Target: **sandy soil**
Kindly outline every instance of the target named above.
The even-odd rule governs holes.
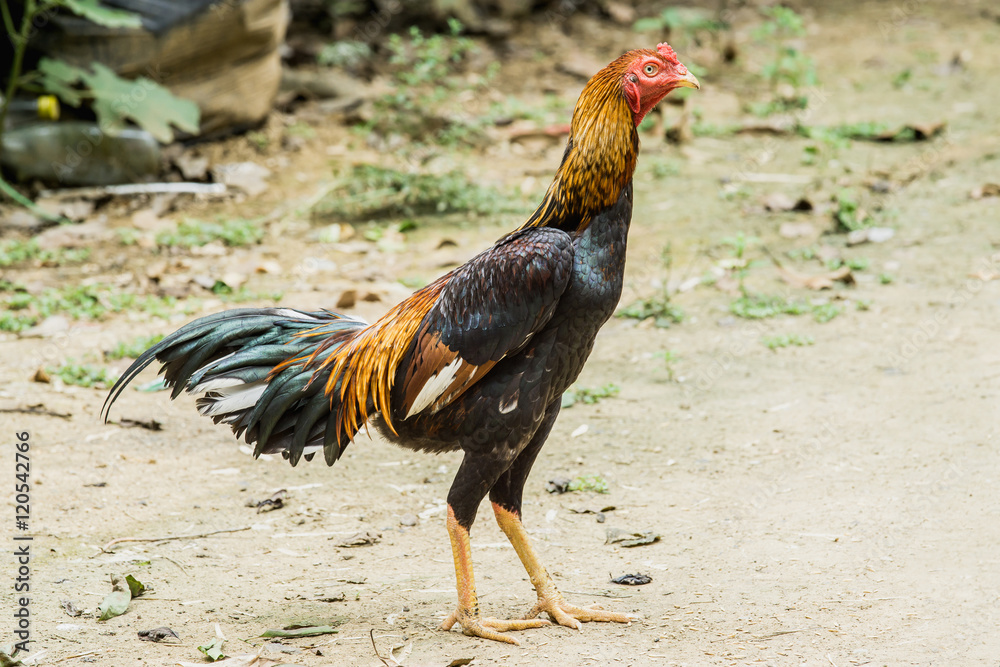
[[[754,291],[831,302],[844,312],[822,325],[807,315],[748,320],[730,314],[732,273],[674,296],[687,319],[668,330],[616,317],[605,327],[579,385],[618,384],[619,396],[564,411],[528,482],[525,511],[528,530],[566,598],[638,615],[631,626],[586,625],[580,633],[559,626],[517,633],[519,648],[435,630],[456,599],[442,504],[460,457],[420,455],[361,438],[335,468],[251,459],[224,429],[196,416],[191,399],[127,391],[113,417],[160,421],[159,432],[98,422],[105,391],[31,382],[36,368],[67,358],[79,359],[139,334],[171,331],[192,315],[168,323],[139,313],[84,323],[55,338],[2,338],[0,406],[9,411],[37,404],[64,417],[3,412],[3,460],[13,469],[12,432],[28,430],[32,441],[33,636],[43,664],[166,665],[203,659],[197,648],[223,630],[228,654],[257,651],[261,631],[293,622],[338,624],[339,634],[268,644],[266,655],[303,665],[379,665],[368,633],[381,649],[413,643],[405,665],[441,665],[466,657],[476,665],[995,665],[1000,651],[1000,435],[998,431],[1000,295],[1000,197],[972,199],[969,191],[1000,178],[1000,121],[995,73],[1000,65],[1000,27],[987,2],[840,5],[809,14],[808,52],[817,59],[826,97],[808,118],[811,125],[885,119],[890,124],[948,122],[944,135],[927,143],[856,143],[802,165],[804,138],[750,134],[697,138],[679,148],[646,138],[638,175],[625,304],[734,262],[724,237],[752,236],[745,284]],[[406,293],[397,278],[427,278],[472,255],[519,220],[510,216],[447,226],[423,226],[396,252],[317,243],[305,224],[274,222],[263,244],[217,257],[185,257],[191,273],[221,274],[272,260],[283,270],[251,277],[253,289],[286,291],[282,303],[304,308],[331,307],[347,287],[378,295],[350,311],[373,318]],[[349,133],[314,120],[318,137],[297,153],[263,157],[279,168],[268,193],[248,202],[192,203],[184,215],[266,215],[310,196],[329,176],[329,155],[344,156]],[[510,618],[525,613],[535,596],[513,552],[485,510],[473,533],[476,575],[485,614]],[[844,234],[818,236],[831,225],[830,194],[880,180],[892,190],[881,198],[896,236],[884,243],[846,248]],[[822,273],[820,262],[787,259],[787,250],[825,243],[847,258],[868,259],[853,285],[816,293],[784,284],[763,247],[800,273]],[[143,273],[159,256],[107,243],[83,269],[8,268],[7,280],[56,283]],[[489,179],[517,186],[555,167],[558,146],[524,156],[498,147],[452,159]],[[710,122],[735,122],[750,82],[723,66],[690,101]],[[131,574],[154,589],[113,620],[67,616],[60,601],[95,610],[115,573]],[[574,18],[575,34],[600,33],[606,43],[587,54],[600,62],[637,42],[627,30]],[[548,494],[548,479],[601,474],[609,493]],[[814,201],[816,213],[766,213],[761,201],[777,192]],[[607,529],[657,532],[659,543],[628,549],[604,543]],[[506,67],[496,85],[520,92],[512,72],[532,70],[537,82],[550,75],[550,62],[526,60]],[[237,529],[205,538],[120,544],[107,554],[98,548],[114,538],[176,536]],[[814,338],[814,345],[769,350],[760,338],[789,332]],[[173,645],[139,642],[136,631],[167,625],[181,636]],[[246,503],[287,488],[287,506],[260,515]],[[812,222],[814,236],[789,240],[777,232],[785,222]],[[637,571],[653,577],[645,587],[615,586],[608,578]],[[377,544],[346,549],[336,545],[364,530],[381,534]],[[746,25],[737,32],[750,69],[754,50]],[[809,175],[809,183],[758,182],[774,175]],[[223,156],[246,147],[236,139],[211,148]],[[5,535],[12,534],[13,494],[6,492]],[[13,573],[11,539],[3,540],[4,572]],[[913,67],[912,83],[896,89],[893,76]],[[674,259],[669,273],[658,258],[668,242]],[[655,178],[655,164],[676,165],[676,174]],[[610,507],[605,522],[577,510]],[[580,85],[560,74],[569,101]],[[200,314],[223,308],[218,301],[202,300]],[[3,585],[2,606],[13,608],[14,592]],[[720,182],[757,175],[737,189]],[[359,148],[350,159],[379,158]]]

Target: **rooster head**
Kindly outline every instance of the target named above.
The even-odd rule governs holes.
[[[635,126],[639,125],[647,113],[671,91],[679,87],[700,88],[698,80],[678,59],[672,48],[666,43],[659,43],[656,50],[644,49],[629,52],[619,60],[623,66],[622,87],[625,98],[633,114]]]

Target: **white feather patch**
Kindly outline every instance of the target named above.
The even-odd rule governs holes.
[[[205,381],[188,389],[190,393],[199,393],[211,391],[243,385],[243,381],[236,378],[219,378],[212,380]]]
[[[318,320],[313,316],[290,309],[283,308],[276,311],[276,314],[289,319],[306,320]]]
[[[457,357],[454,361],[443,368],[426,382],[418,393],[406,416],[408,418],[424,410],[435,402],[449,390],[464,362],[461,358]]]
[[[221,388],[215,391],[216,395],[204,397],[211,403],[205,403],[198,409],[203,416],[212,416],[237,412],[254,406],[267,387],[267,381],[260,381],[249,384],[243,384],[238,387]]]

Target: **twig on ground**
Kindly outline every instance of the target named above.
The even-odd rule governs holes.
[[[129,537],[117,538],[109,542],[99,549],[104,553],[110,553],[109,549],[118,544],[128,542],[156,542],[186,539],[193,539],[202,538],[218,534],[238,532],[249,530],[252,526],[244,526],[244,527],[229,529],[224,529],[197,534],[182,535],[158,537],[154,538]]]

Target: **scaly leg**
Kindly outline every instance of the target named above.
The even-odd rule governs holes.
[[[599,621],[627,623],[631,620],[626,614],[604,611],[598,606],[582,608],[567,603],[557,589],[550,576],[540,562],[529,540],[518,513],[506,509],[497,503],[492,503],[497,522],[510,541],[526,570],[538,596],[538,601],[527,615],[528,620],[534,618],[541,612],[545,612],[561,625],[581,630],[581,622]]]
[[[459,607],[440,625],[441,629],[450,630],[456,622],[460,624],[464,634],[519,645],[514,638],[499,633],[513,630],[519,630],[549,625],[549,621],[538,619],[503,620],[481,617],[476,593],[472,562],[469,532],[474,521],[479,504],[490,488],[502,474],[507,464],[502,460],[467,453],[457,473],[448,496],[448,513],[447,526],[452,547],[455,566]]]
[[[497,522],[511,543],[527,572],[538,596],[538,601],[525,618],[533,618],[543,611],[561,625],[577,629],[581,629],[581,622],[599,621],[629,623],[631,619],[625,614],[602,611],[598,606],[587,608],[577,607],[566,602],[556,588],[550,576],[542,565],[530,543],[520,517],[523,488],[531,468],[554,423],[560,408],[560,398],[548,406],[542,422],[528,445],[515,460],[508,470],[504,472],[492,487],[489,494]]]

